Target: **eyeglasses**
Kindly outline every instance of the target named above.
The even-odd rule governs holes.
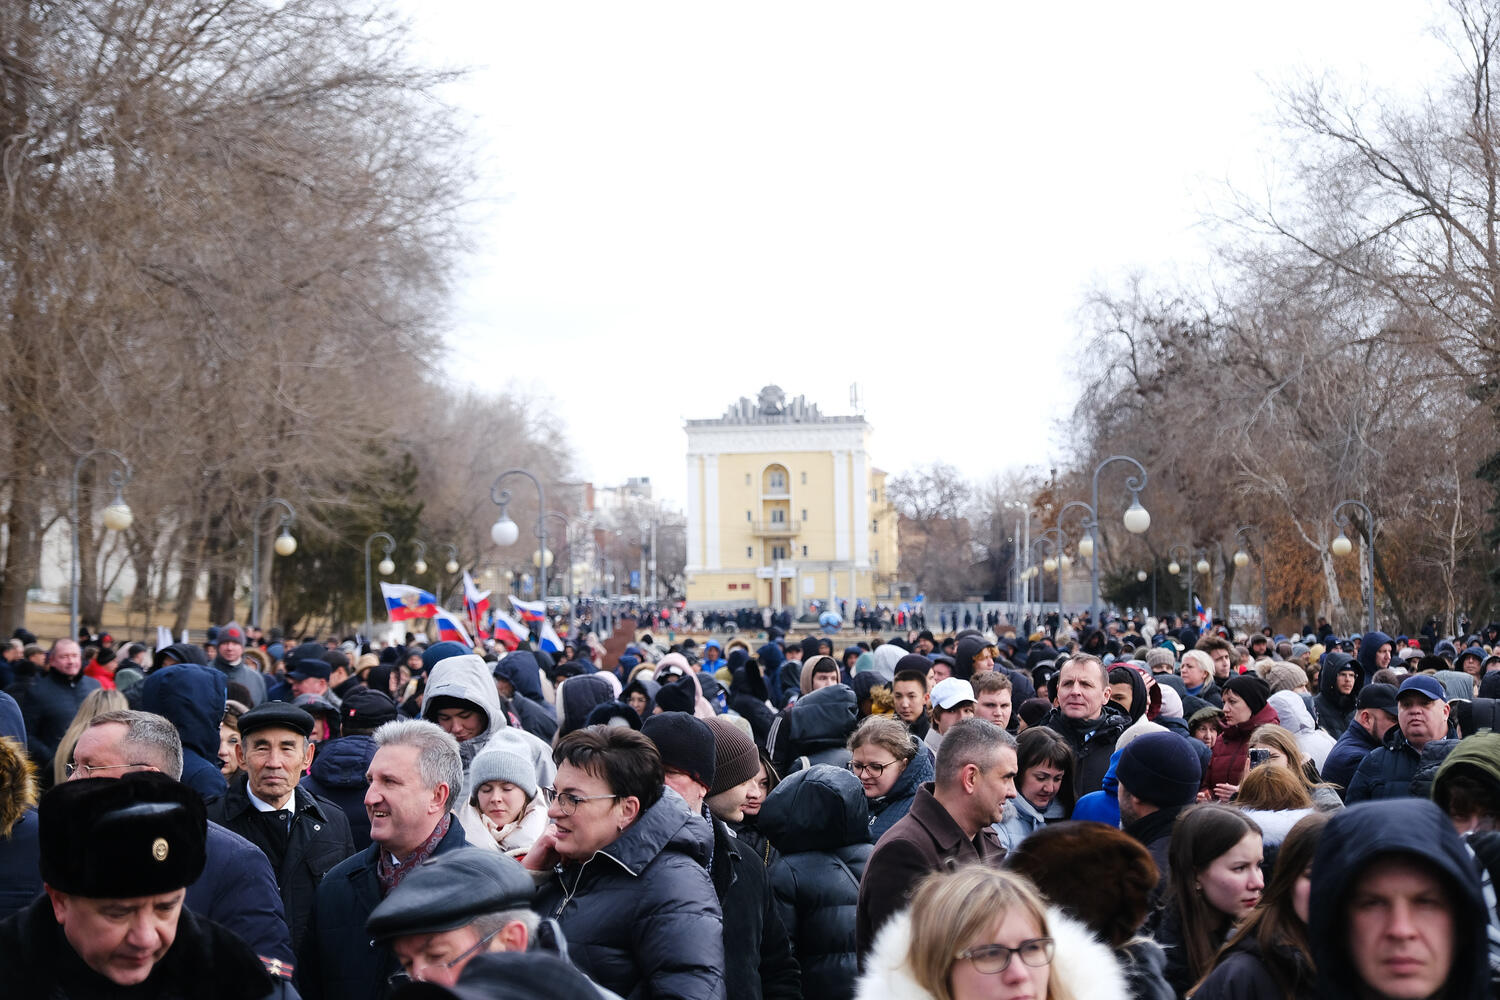
[[[466,961],[486,948],[490,942],[504,927],[502,926],[481,938],[473,945],[451,960],[438,966],[426,965],[414,967],[420,971],[430,968],[439,968],[450,970]],[[390,975],[387,980],[388,986],[399,986],[412,982],[413,978],[410,974],[403,970]],[[370,944],[374,948],[374,941]]]
[[[885,769],[900,762],[895,760],[883,763],[863,763],[851,760],[845,766],[858,777],[865,774],[878,778],[882,775]]]
[[[81,771],[84,778],[93,777],[96,772],[122,768],[150,768],[154,769],[154,765],[143,763],[128,763],[94,766],[69,762],[66,766],[67,777],[71,778]]]
[[[972,948],[958,954],[955,959],[972,961],[976,970],[983,974],[999,974],[1009,967],[1012,957],[1017,955],[1026,966],[1039,967],[1049,965],[1054,955],[1054,941],[1050,938],[1036,938],[1023,941],[1015,949],[993,943]]]
[[[571,817],[582,803],[593,800],[610,799],[616,799],[620,797],[614,794],[606,795],[579,796],[567,791],[560,791],[549,787],[543,789],[552,801],[556,803],[565,817]]]

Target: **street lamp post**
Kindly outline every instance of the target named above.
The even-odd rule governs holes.
[[[295,554],[297,543],[290,531],[296,520],[295,511],[288,502],[279,497],[272,497],[260,504],[252,517],[252,598],[250,624],[259,628],[261,581],[260,560],[261,548],[260,544],[262,515],[267,511],[280,506],[284,511],[279,520],[280,533],[274,543],[274,551],[283,557]]]
[[[79,610],[80,562],[78,538],[80,520],[79,503],[80,481],[83,468],[89,460],[98,456],[108,456],[114,458],[122,468],[109,472],[108,483],[114,490],[114,497],[104,511],[103,523],[106,530],[125,531],[132,523],[133,515],[123,497],[123,490],[133,476],[132,467],[122,454],[112,449],[94,449],[79,457],[75,463],[71,480],[70,497],[71,558],[70,577],[70,629],[68,638],[76,640],[79,628]]]
[[[548,511],[543,516],[556,518],[562,522],[565,542],[564,548],[567,572],[565,597],[569,610],[569,636],[571,641],[576,641],[576,611],[574,599],[573,562],[573,554],[571,550],[571,520],[564,514],[557,511]]]
[[[385,532],[376,532],[367,538],[364,545],[366,616],[365,626],[365,636],[367,641],[373,642],[371,547],[376,540],[381,540],[383,547],[383,557],[377,567],[380,575],[389,575],[395,568],[391,558],[396,548],[396,543],[392,536]]]
[[[1024,605],[1029,606],[1030,566],[1030,527],[1031,507],[1027,501],[1007,501],[1004,505],[1006,509],[1016,509],[1020,511],[1017,523],[1017,534],[1020,556],[1020,562],[1024,564],[1017,571],[1021,592],[1016,616],[1021,618],[1020,607]]]
[[[1375,577],[1373,554],[1373,542],[1375,530],[1375,522],[1372,511],[1367,505],[1360,501],[1352,499],[1342,500],[1334,509],[1332,518],[1341,529],[1339,534],[1329,546],[1335,555],[1343,556],[1352,551],[1352,543],[1343,530],[1351,522],[1342,512],[1345,507],[1356,507],[1364,514],[1366,530],[1366,553],[1369,582],[1369,590],[1367,596],[1367,607],[1368,631],[1375,631],[1376,625],[1374,597]]]
[[[1066,537],[1059,527],[1054,526],[1040,533],[1037,542],[1044,544],[1049,555],[1044,558],[1042,565],[1043,571],[1055,573],[1055,585],[1056,609],[1060,628],[1062,624],[1061,575],[1065,553]]]
[[[1170,575],[1177,576],[1183,568],[1176,559],[1176,552],[1181,548],[1184,560],[1191,560],[1193,554],[1190,548],[1185,545],[1170,546],[1168,551],[1169,563],[1166,569]],[[1193,612],[1194,588],[1191,570],[1187,582],[1187,613],[1190,617]]]
[[[1139,502],[1139,492],[1145,488],[1148,477],[1146,468],[1137,460],[1128,456],[1116,455],[1105,458],[1094,470],[1092,480],[1091,511],[1097,512],[1099,508],[1099,477],[1104,468],[1113,462],[1125,462],[1134,466],[1140,473],[1139,478],[1134,475],[1128,476],[1125,482],[1126,489],[1131,492],[1132,502],[1123,515],[1123,525],[1130,534],[1142,534],[1150,527],[1150,514]],[[1102,623],[1099,601],[1099,562],[1095,557],[1091,562],[1091,615],[1095,627],[1100,627]],[[1097,548],[1097,516],[1093,516],[1089,528],[1090,554]]]
[[[1249,542],[1249,536],[1253,533],[1258,544],[1256,561],[1259,572],[1261,587],[1262,624],[1269,624],[1269,611],[1267,581],[1264,565],[1264,536],[1258,526],[1248,524],[1239,526],[1233,536],[1237,541],[1243,533]],[[1250,556],[1242,546],[1233,555],[1233,561],[1236,567],[1242,568],[1249,564]]]
[[[540,480],[533,474],[523,469],[513,468],[501,472],[491,484],[491,500],[501,508],[500,517],[491,529],[492,540],[498,546],[504,547],[514,544],[519,536],[519,529],[506,511],[511,498],[511,491],[499,489],[501,482],[510,476],[519,475],[530,479],[538,492],[538,510],[539,514],[535,531],[539,540],[538,553],[538,573],[539,589],[545,606],[547,591],[545,557],[547,542],[545,518],[541,513],[546,510],[544,489]]]

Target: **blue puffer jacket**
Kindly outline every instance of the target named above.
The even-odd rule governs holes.
[[[380,847],[374,844],[330,869],[317,889],[308,933],[301,947],[296,979],[298,989],[307,1000],[377,1000],[389,994],[387,979],[401,968],[389,945],[374,946],[364,924],[383,897],[376,872]],[[453,816],[448,830],[435,848],[433,857],[468,845],[460,822]]]
[[[356,734],[328,741],[318,746],[309,774],[298,783],[305,789],[334,803],[348,818],[355,849],[363,850],[370,845],[370,822],[363,801],[368,785],[365,776],[376,749],[372,735]]]
[[[854,995],[857,967],[855,932],[859,884],[874,845],[868,841],[867,803],[861,783],[851,772],[828,765],[816,765],[791,775],[776,787],[763,805],[758,824],[782,855],[770,868],[770,880],[801,970],[802,996],[819,1000],[844,1000]]]
[[[1323,780],[1338,786],[1347,798],[1347,790],[1361,764],[1370,753],[1381,746],[1380,742],[1356,719],[1350,723],[1325,760],[1321,773]]]
[[[208,800],[224,795],[228,789],[218,757],[220,743],[219,726],[223,717],[227,695],[227,682],[223,673],[209,666],[181,663],[151,671],[143,682],[142,709],[166,717],[177,727],[184,749],[183,773],[180,780]]]
[[[888,829],[907,814],[919,788],[935,779],[935,755],[929,746],[913,737],[913,741],[918,744],[918,752],[886,795],[868,801],[870,838],[871,843],[877,842]]]
[[[1410,797],[1412,781],[1425,758],[1439,760],[1457,744],[1457,740],[1431,740],[1420,751],[1408,741],[1398,725],[1392,727],[1387,733],[1382,746],[1372,751],[1359,766],[1347,789],[1345,801],[1349,804],[1370,800]]]
[[[622,996],[711,1000],[724,997],[722,919],[718,900],[706,868],[713,841],[712,829],[702,817],[690,814],[683,799],[668,787],[660,798],[614,841],[585,862],[560,866],[540,887],[532,908],[545,918],[557,918],[566,937],[572,961],[597,984]]]

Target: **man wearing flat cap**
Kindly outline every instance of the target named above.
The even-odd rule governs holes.
[[[425,860],[374,909],[365,925],[373,941],[391,946],[407,979],[453,985],[471,959],[485,952],[526,951],[540,919],[530,908],[535,886],[529,874],[513,857],[478,847],[465,847]]]
[[[349,820],[340,808],[298,786],[303,775],[313,760],[314,746],[309,739],[315,723],[311,715],[298,707],[269,700],[239,716],[240,743],[235,746],[240,770],[230,781],[227,794],[209,805],[209,817],[258,846],[270,860],[284,905],[294,951],[299,948],[305,936],[318,884],[333,867],[355,853]]]
[[[250,948],[229,931],[184,909],[185,887],[198,879],[205,866],[206,820],[204,804],[194,791],[158,772],[138,772],[116,779],[94,778],[65,782],[48,791],[40,803],[41,871],[47,895],[0,923],[0,968],[7,997],[80,997],[129,996],[241,1000],[296,996],[284,979],[270,975]]]

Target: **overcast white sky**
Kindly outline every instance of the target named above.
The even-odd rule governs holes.
[[[475,249],[455,300],[449,369],[456,378],[513,388],[548,399],[569,432],[579,474],[603,485],[649,475],[666,502],[682,507],[686,418],[717,417],[731,401],[772,381],[836,414],[849,412],[849,384],[860,383],[877,465],[894,473],[938,459],[977,479],[1009,468],[1066,463],[1073,358],[1085,338],[1079,309],[1091,287],[1122,284],[1135,271],[1166,282],[1201,275],[1207,256],[1203,214],[1224,200],[1225,181],[1256,190],[1276,171],[1275,87],[1306,71],[1407,94],[1438,80],[1445,54],[1428,30],[1440,12],[1425,0],[1269,0],[1254,6],[1194,2],[1023,4],[1004,2],[512,2],[508,0],[406,0],[424,60],[474,69],[448,96],[473,118],[485,170],[473,214]]]

